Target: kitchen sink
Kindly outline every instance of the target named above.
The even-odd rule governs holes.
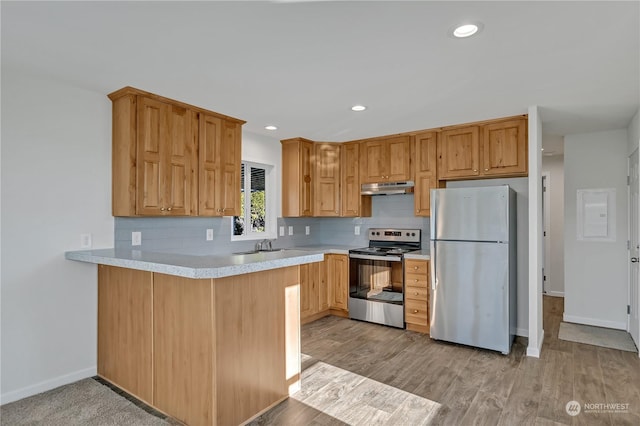
[[[248,251],[238,252],[231,253],[234,255],[244,255],[255,254],[263,252],[277,252],[284,251],[287,249],[281,248],[273,248],[271,249],[252,250]]]

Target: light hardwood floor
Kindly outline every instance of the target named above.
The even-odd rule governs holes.
[[[541,359],[526,357],[526,338],[517,338],[510,355],[452,344],[432,341],[425,335],[337,317],[326,317],[302,327],[303,374],[301,391],[253,421],[251,425],[366,425],[377,424],[400,425],[560,425],[640,425],[640,362],[638,354],[559,340],[557,336],[563,310],[563,299],[544,296],[544,320],[545,338]],[[626,412],[584,412],[585,403],[596,404],[614,403],[629,404]],[[583,411],[573,418],[566,413],[565,406],[571,400],[579,401]]]

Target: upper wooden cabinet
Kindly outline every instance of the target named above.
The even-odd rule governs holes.
[[[372,140],[361,142],[360,165],[360,177],[361,183],[371,183],[388,182],[407,180],[411,179],[410,142],[410,135],[389,138]]]
[[[438,132],[434,131],[420,133],[415,135],[412,150],[412,156],[415,162],[415,181],[414,196],[415,216],[430,216],[430,189],[438,187],[436,170],[437,166],[437,146]]]
[[[364,217],[371,216],[371,196],[361,196],[360,171],[360,144],[356,142],[341,143],[341,169],[342,173],[341,182],[341,217]]]
[[[240,194],[241,130],[239,124],[225,121],[217,117],[202,113],[199,117],[199,193],[198,216],[236,216],[240,214]]]
[[[313,179],[315,187],[314,209],[313,214],[315,216],[325,217],[340,216],[341,211],[340,183],[341,177],[340,145],[335,143],[314,143],[315,161],[315,174]]]
[[[113,104],[112,133],[112,211],[114,216],[147,216],[234,215],[239,212],[239,185],[241,137],[241,127],[243,121],[130,87],[126,87],[108,95]],[[199,158],[198,150],[203,152],[204,159]]]
[[[314,142],[301,138],[295,138],[281,141],[282,147],[282,217],[300,217],[313,215],[314,191],[314,186],[312,178],[315,164]]]
[[[489,177],[514,177],[527,175],[527,119],[523,117],[515,117],[510,119],[490,122],[482,124],[442,130],[438,144],[438,178],[443,180],[458,179],[467,179]]]

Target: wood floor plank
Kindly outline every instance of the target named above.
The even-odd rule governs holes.
[[[477,426],[481,425],[492,426],[497,424],[502,413],[504,400],[505,399],[494,394],[482,391],[478,391],[466,412],[460,423],[464,425],[473,425]]]
[[[579,402],[583,407],[579,415],[573,418],[572,424],[577,425],[612,425],[609,413],[588,412],[584,409],[584,403],[606,403],[606,397],[604,389],[603,375],[598,356],[598,349],[594,346],[577,343],[574,346],[573,359],[574,357],[574,400]]]
[[[510,426],[514,424],[523,425],[532,425],[535,423],[541,395],[544,361],[538,359],[526,357],[522,359],[517,372],[516,378],[499,420],[498,425]]]
[[[605,403],[624,404],[629,404],[625,409],[615,409],[615,412],[611,412],[610,416],[612,423],[616,425],[621,424],[640,425],[640,359],[636,356],[633,361],[629,366],[628,359],[624,356],[625,352],[618,350],[603,348],[597,348],[598,356],[603,374],[603,380],[606,399]]]
[[[566,411],[566,404],[574,399],[574,392],[573,385],[574,381],[573,360],[573,355],[565,352],[549,349],[545,350],[546,360],[544,367],[541,397],[537,415],[543,418],[557,423],[570,425],[572,420]]]

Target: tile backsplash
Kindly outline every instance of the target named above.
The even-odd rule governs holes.
[[[423,248],[428,245],[429,231],[429,218],[417,217],[413,216],[413,195],[374,196],[372,203],[372,217],[362,218],[278,218],[277,227],[285,226],[285,235],[289,225],[293,227],[294,235],[278,237],[273,243],[273,247],[284,248],[309,245],[328,244],[355,246],[363,246],[367,244],[367,229],[373,227],[418,228],[422,229]],[[215,254],[225,254],[253,249],[256,241],[231,241],[231,217],[217,218],[188,217],[128,218],[116,217],[115,222],[115,232],[114,239],[116,248],[131,248],[131,232],[138,231],[142,233],[142,244],[139,249],[168,252],[174,251]],[[214,239],[206,242],[206,229],[213,229]],[[360,235],[354,235],[355,226],[360,226]],[[305,226],[310,226],[310,235],[305,235]]]

